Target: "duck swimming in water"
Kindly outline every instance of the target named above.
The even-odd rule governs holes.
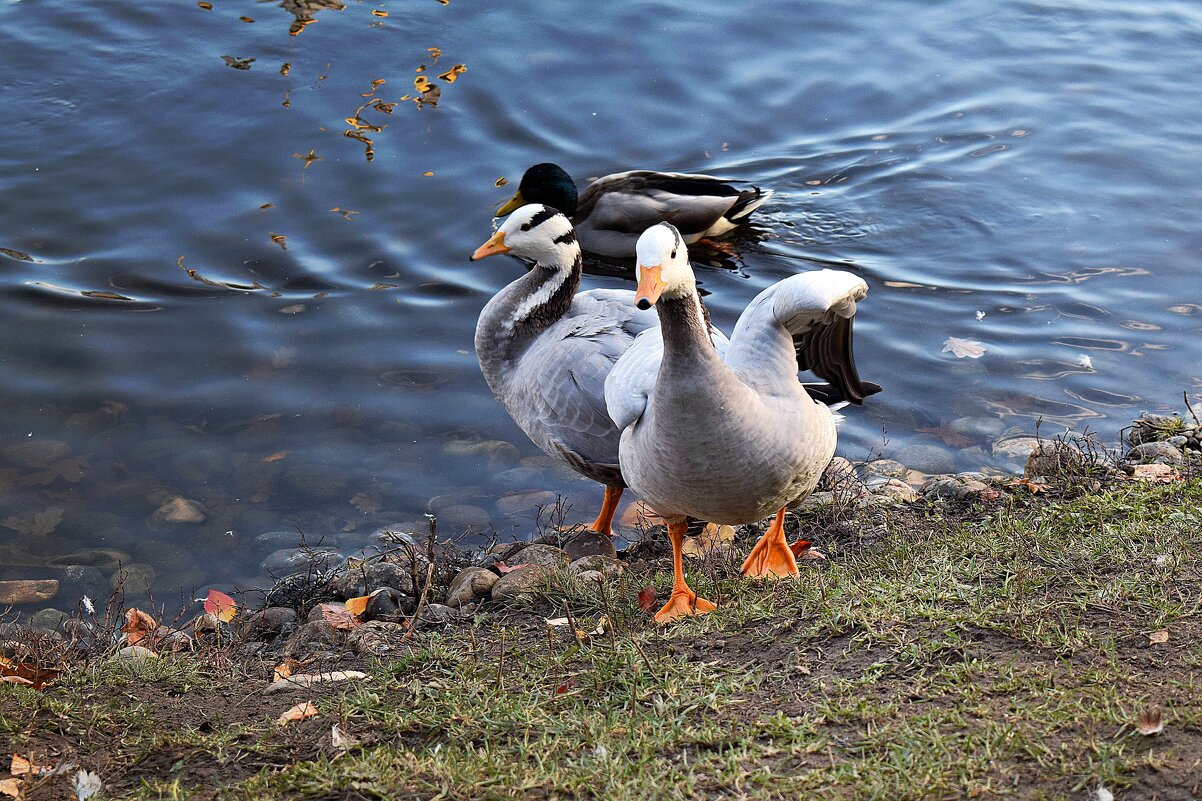
[[[525,204],[540,203],[553,207],[570,218],[585,251],[608,257],[633,257],[638,237],[651,226],[666,221],[674,224],[687,244],[703,239],[719,237],[733,230],[772,195],[772,191],[753,187],[739,189],[733,182],[707,175],[672,173],[638,170],[607,175],[593,182],[580,193],[571,178],[559,165],[541,162],[526,171],[514,196],[497,209],[496,216],[506,216]]]

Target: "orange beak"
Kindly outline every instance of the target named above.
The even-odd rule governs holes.
[[[658,264],[654,265],[639,265],[639,282],[635,297],[635,301],[637,308],[645,310],[651,308],[659,299],[666,286],[661,276],[662,266]]]
[[[505,236],[504,231],[498,231],[491,237],[474,251],[470,258],[473,262],[493,255],[510,253],[510,248],[504,244]]]

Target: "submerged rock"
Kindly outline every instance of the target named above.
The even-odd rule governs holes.
[[[285,575],[308,570],[323,571],[331,569],[342,561],[340,552],[319,548],[308,549],[290,548],[276,551],[267,556],[260,565],[260,569],[265,573],[272,575]]]
[[[181,496],[175,496],[163,502],[151,516],[151,522],[159,524],[169,524],[200,523],[207,519],[207,514],[202,504],[197,501],[187,499]]]
[[[955,460],[951,453],[939,446],[924,444],[914,444],[900,450],[897,455],[898,461],[913,468],[929,473],[945,473],[952,472],[955,468]]]
[[[40,603],[51,600],[58,594],[60,587],[60,581],[53,579],[39,579],[35,580],[14,580],[0,581],[0,606]]]

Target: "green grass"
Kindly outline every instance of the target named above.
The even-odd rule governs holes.
[[[562,616],[561,592],[582,629],[608,614],[617,630],[581,643],[563,626],[548,633],[536,614],[495,611],[478,617],[474,634],[463,628],[418,638],[409,653],[367,667],[373,679],[312,694],[322,716],[279,728],[274,717],[307,694],[260,696],[263,678],[214,677],[185,656],[138,668],[104,666],[75,676],[47,694],[7,689],[0,696],[0,731],[26,750],[48,742],[88,767],[105,747],[131,768],[108,773],[122,797],[264,799],[754,798],[905,799],[966,798],[1081,799],[1099,785],[1137,797],[1190,798],[1202,747],[1202,707],[1198,688],[1202,643],[1202,482],[1163,485],[1123,484],[1068,500],[1012,502],[967,521],[931,508],[872,512],[887,533],[867,547],[848,539],[822,544],[829,561],[804,565],[801,581],[762,585],[730,576],[729,568],[698,570],[694,587],[721,605],[715,613],[662,630],[652,627],[633,600],[645,578],[623,579],[603,594],[560,576],[527,603],[537,613]],[[1150,739],[1133,731],[1137,713],[1153,705],[1165,711],[1165,733]],[[334,722],[359,743],[342,754],[329,745]],[[214,692],[250,698],[205,713]],[[1169,642],[1150,646],[1149,633],[1167,628]],[[13,699],[36,711],[14,718]],[[671,581],[667,574],[654,577],[663,597]]]

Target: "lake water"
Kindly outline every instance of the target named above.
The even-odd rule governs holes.
[[[570,504],[567,521],[592,519],[600,488],[549,466],[489,395],[471,351],[475,318],[489,296],[522,270],[511,260],[466,261],[528,164],[553,159],[580,179],[634,167],[700,171],[748,179],[777,192],[735,244],[737,259],[699,271],[716,322],[727,329],[759,289],[796,271],[837,264],[862,275],[872,287],[856,327],[860,375],[887,388],[849,416],[839,451],[853,459],[880,452],[926,470],[1014,466],[991,454],[999,435],[1091,427],[1110,439],[1141,410],[1176,410],[1202,387],[1202,5],[1192,2],[897,0],[840,3],[620,2],[600,4],[321,0],[114,3],[110,0],[0,0],[0,408],[0,579],[59,576],[64,565],[142,564],[161,600],[205,584],[262,584],[260,533],[285,529],[348,552],[385,523],[419,527],[433,508],[444,532],[491,527],[503,538],[531,534],[534,507],[556,492]],[[203,504],[203,522],[163,523],[153,513],[176,496]],[[980,343],[986,353],[973,360],[942,351],[949,336]],[[611,270],[585,279],[588,286],[630,286]],[[65,586],[53,605],[69,609],[84,584]]]

